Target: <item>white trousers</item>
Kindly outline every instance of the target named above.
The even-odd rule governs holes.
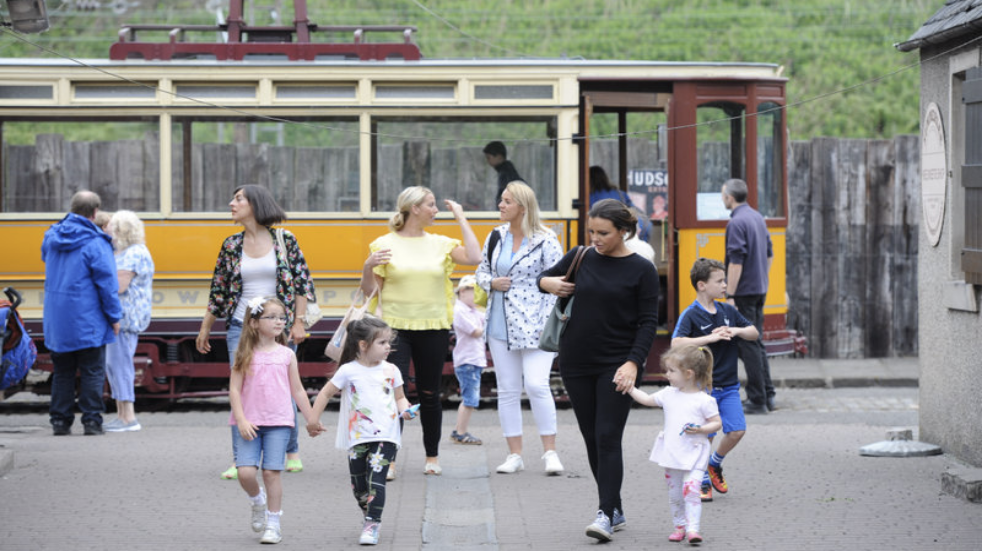
[[[531,408],[540,436],[556,435],[557,429],[557,422],[555,400],[550,387],[550,373],[555,354],[538,349],[530,349],[508,350],[506,341],[489,337],[488,344],[494,363],[498,392],[497,401],[499,418],[505,438],[522,435],[522,420],[521,397],[524,383],[524,389],[529,398]]]

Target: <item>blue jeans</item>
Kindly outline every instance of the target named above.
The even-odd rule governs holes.
[[[455,374],[459,384],[463,404],[467,407],[476,408],[479,406],[481,386],[482,367],[471,364],[463,364],[454,368]]]
[[[227,333],[226,337],[230,366],[234,364],[235,354],[240,340],[243,327],[243,322],[233,319],[226,320]],[[299,434],[299,423],[295,423],[290,434],[290,438],[287,446],[286,453],[291,454],[299,452],[298,436]],[[296,345],[293,343],[288,344],[296,353]],[[294,401],[294,410],[296,410],[296,405]]]
[[[62,353],[52,352],[53,369],[49,415],[51,426],[70,427],[74,421],[74,407],[76,402],[75,379],[79,374],[78,406],[82,413],[82,423],[86,426],[102,427],[102,414],[106,409],[101,395],[105,382],[105,363],[106,359],[105,346],[100,346]]]
[[[283,471],[285,466],[285,450],[289,437],[290,427],[280,426],[259,426],[254,440],[246,440],[240,435],[237,425],[231,425],[235,465],[240,468],[249,466],[260,467],[264,470],[275,471]]]

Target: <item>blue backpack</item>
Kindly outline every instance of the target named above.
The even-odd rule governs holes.
[[[16,310],[21,301],[21,297],[17,291],[11,288],[4,288],[3,291],[8,300],[0,299],[0,391],[20,383],[34,364],[37,356],[37,349],[25,328],[22,320]]]

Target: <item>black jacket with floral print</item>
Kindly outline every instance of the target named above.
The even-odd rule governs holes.
[[[277,261],[276,292],[277,296],[285,305],[288,318],[287,327],[292,327],[294,322],[295,306],[297,293],[302,293],[311,302],[316,301],[314,284],[304,257],[295,236],[289,231],[284,230],[283,240],[286,247],[286,257],[280,251],[275,228],[266,228],[270,232]],[[244,231],[225,238],[219,253],[214,272],[209,296],[208,311],[217,318],[230,318],[234,313],[242,293],[241,258],[243,253]],[[285,258],[289,259],[289,266],[285,263]]]

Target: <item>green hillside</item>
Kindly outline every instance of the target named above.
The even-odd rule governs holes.
[[[750,61],[782,64],[789,79],[789,103],[796,104],[788,111],[792,140],[821,136],[884,138],[918,131],[919,70],[915,67],[876,82],[867,82],[919,61],[916,53],[900,54],[892,45],[906,39],[942,4],[943,0],[569,0],[307,0],[311,21],[324,25],[377,24],[409,24],[419,28],[415,39],[427,58],[542,57],[568,56],[595,59],[633,59],[683,61]],[[105,58],[121,24],[176,22],[214,24],[214,7],[228,4],[219,0],[47,0],[52,29],[44,34],[20,36],[38,45],[27,44],[8,31],[0,34],[0,55],[8,57],[54,57]],[[246,20],[254,24],[272,24],[276,15],[285,25],[292,21],[292,3],[288,0],[247,1]],[[87,11],[80,6],[101,6]]]

